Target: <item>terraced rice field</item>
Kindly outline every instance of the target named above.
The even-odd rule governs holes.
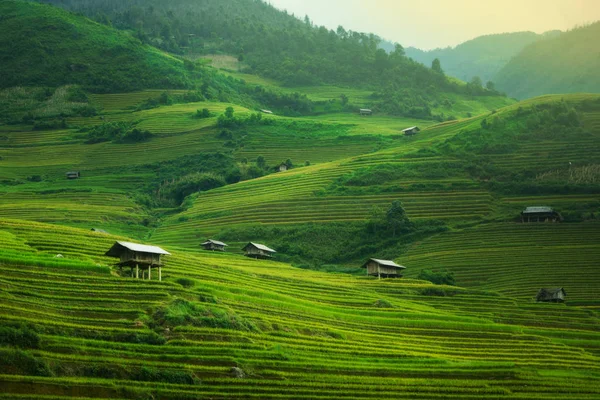
[[[413,246],[400,260],[405,265],[411,265],[407,276],[417,276],[421,269],[447,269],[455,272],[458,285],[497,291],[522,300],[533,299],[541,287],[564,287],[569,296],[569,300],[584,303],[588,301],[597,305],[600,276],[596,261],[600,253],[600,224],[596,223],[580,224],[508,223],[506,224],[492,224],[439,235]]]
[[[194,255],[166,247],[173,252],[163,272],[164,282],[133,280],[85,268],[39,267],[0,261],[0,325],[24,323],[39,334],[40,344],[26,352],[47,365],[53,376],[21,375],[8,372],[0,375],[2,398],[42,398],[65,399],[94,394],[94,398],[134,398],[179,399],[183,398],[338,399],[424,398],[465,399],[553,399],[560,397],[591,399],[600,397],[600,322],[594,310],[575,307],[531,303],[510,294],[454,288],[452,297],[430,297],[421,293],[431,285],[419,280],[378,281],[374,279],[300,270],[275,262],[256,261],[228,254],[199,253]],[[100,254],[110,246],[112,238],[79,230],[12,220],[0,223],[0,245],[29,248],[31,254],[62,252],[65,264],[76,257],[100,264],[111,262]],[[184,300],[191,301],[202,307],[223,310],[238,321],[245,321],[251,329],[210,327],[213,316],[207,313],[203,323],[150,327],[158,309]],[[233,378],[230,368],[239,367],[247,374],[245,379]],[[184,276],[196,284],[185,287],[176,282]]]

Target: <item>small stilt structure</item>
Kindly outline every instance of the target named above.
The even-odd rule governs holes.
[[[365,268],[368,276],[377,276],[378,279],[385,278],[398,278],[402,277],[402,270],[406,268],[406,267],[397,264],[391,260],[384,260],[372,258],[363,264],[362,268]]]
[[[171,254],[158,247],[118,241],[104,254],[107,256],[119,258],[120,262],[116,265],[120,267],[129,266],[131,270],[131,276],[134,277],[133,270],[135,266],[135,279],[140,279],[140,269],[141,271],[141,280],[152,280],[152,267],[158,267],[158,280],[162,281],[162,268],[161,256]]]

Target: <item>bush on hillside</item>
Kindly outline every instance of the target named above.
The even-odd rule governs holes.
[[[7,348],[0,348],[0,370],[3,374],[18,375],[22,375],[43,376],[47,377],[52,376],[52,372],[46,362],[37,358],[28,352],[19,349]]]
[[[87,139],[85,143],[92,144],[111,141],[114,143],[137,143],[146,141],[153,137],[152,133],[146,130],[142,130],[135,128],[133,123],[127,122],[107,122],[92,128],[87,134]]]
[[[157,309],[152,315],[153,323],[154,327],[173,327],[191,325],[189,326],[207,327],[245,331],[257,331],[258,329],[254,324],[226,309],[213,306],[210,307],[182,299],[176,299],[170,303]]]
[[[34,331],[26,327],[20,327],[0,326],[0,346],[5,345],[27,349],[34,349],[39,348],[40,340],[39,335]]]
[[[426,280],[435,284],[440,285],[450,285],[452,286],[456,284],[454,274],[453,272],[444,270],[439,271],[423,270],[418,274],[418,279]]]
[[[164,184],[158,189],[158,197],[165,200],[172,200],[177,204],[181,204],[187,196],[197,192],[210,190],[227,184],[226,180],[222,176],[212,173],[193,173]]]

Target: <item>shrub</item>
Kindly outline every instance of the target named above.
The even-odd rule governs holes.
[[[455,278],[453,272],[444,270],[437,272],[429,270],[423,270],[418,274],[418,279],[426,280],[438,285],[455,285]]]
[[[0,326],[0,345],[7,345],[26,349],[29,348],[39,348],[40,339],[37,333],[25,327],[20,328],[16,328],[4,326]]]
[[[226,185],[226,181],[222,176],[211,173],[193,173],[195,174],[190,174],[168,183],[162,185],[159,190],[159,196],[162,198],[166,198],[174,200],[177,204],[181,204],[186,197],[194,193],[201,191],[205,191]]]
[[[195,115],[194,116],[195,118],[200,119],[204,119],[212,117],[212,114],[209,109],[205,108],[201,110],[197,110]]]
[[[219,307],[208,307],[182,299],[176,299],[169,304],[160,308],[153,313],[153,324],[156,326],[183,326],[187,325],[203,327],[207,327],[238,330],[245,331],[258,331],[257,327],[253,324],[230,311]]]
[[[427,296],[437,296],[441,297],[450,296],[456,295],[454,291],[447,291],[441,288],[437,288],[433,287],[431,288],[427,288],[420,290],[420,294]]]
[[[191,279],[187,278],[178,278],[175,282],[186,288],[190,288],[195,286],[195,281]]]
[[[28,352],[19,349],[5,348],[0,348],[0,369],[3,374],[17,375],[52,376],[51,370],[46,362],[35,357]]]

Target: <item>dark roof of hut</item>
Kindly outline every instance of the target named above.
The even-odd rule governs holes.
[[[213,244],[221,246],[228,246],[228,245],[222,242],[216,240],[208,239],[207,241],[201,244],[202,245]]]
[[[170,253],[166,251],[159,247],[155,246],[145,245],[121,241],[117,241],[105,254],[106,256],[115,257],[119,257],[123,250],[126,249],[136,252],[145,253],[157,254],[164,255],[170,255]]]
[[[248,247],[253,246],[261,250],[273,253],[276,253],[276,251],[264,245],[251,242],[249,242],[243,249],[241,249],[245,251]]]
[[[566,291],[562,288],[542,288],[538,293],[537,298],[546,300],[559,299],[558,294],[562,291],[565,296],[566,296]]]
[[[366,268],[368,264],[372,261],[384,266],[399,268],[401,269],[405,269],[407,267],[400,265],[397,264],[393,261],[389,260],[385,260],[373,258],[371,258],[360,268]]]

